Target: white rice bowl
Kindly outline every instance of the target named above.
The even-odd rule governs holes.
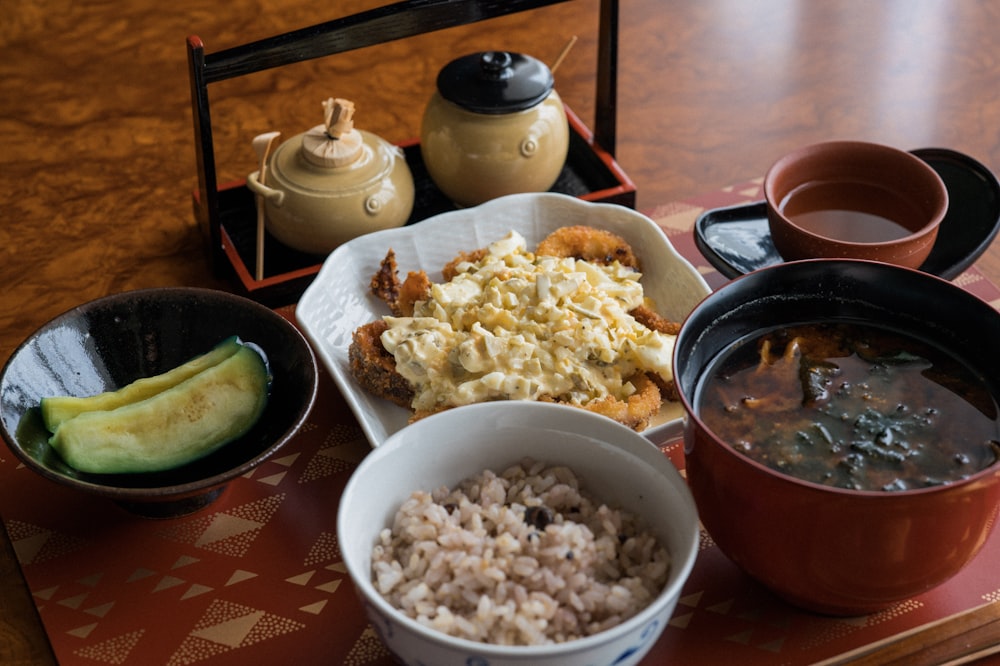
[[[399,431],[367,456],[345,487],[338,513],[338,539],[345,564],[371,621],[387,647],[406,664],[517,664],[598,663],[635,664],[649,651],[666,626],[693,565],[698,547],[698,521],[694,503],[683,479],[666,456],[642,436],[604,417],[564,405],[528,402],[474,404],[436,414]],[[498,474],[527,458],[549,465],[564,466],[581,480],[583,494],[636,517],[643,528],[648,529],[670,557],[665,584],[631,617],[591,635],[538,645],[504,645],[451,635],[421,623],[394,607],[373,584],[373,551],[384,530],[391,528],[397,512],[415,491],[432,492],[443,486],[453,489],[461,481],[490,469]],[[490,625],[497,615],[510,614],[509,606],[483,600],[479,619]],[[631,588],[617,591],[626,606],[645,593]],[[441,584],[441,571],[428,575],[428,586]],[[602,519],[617,520],[613,511]],[[424,496],[423,509],[433,502]],[[662,562],[644,565],[662,568]],[[441,513],[440,505],[430,509]]]

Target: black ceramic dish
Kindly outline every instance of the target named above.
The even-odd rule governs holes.
[[[221,291],[192,288],[161,288],[127,292],[88,302],[53,319],[23,341],[8,360],[0,377],[0,432],[13,453],[40,476],[81,491],[110,498],[132,512],[148,517],[171,517],[199,510],[216,499],[230,480],[248,472],[269,457],[298,431],[311,409],[317,390],[317,366],[309,344],[291,323],[272,310],[253,301]],[[141,377],[160,374],[210,349],[232,334],[258,346],[266,356],[272,378],[271,393],[265,412],[250,432],[208,456],[173,470],[147,474],[97,475],[81,473],[69,467],[50,446],[38,407],[41,397],[63,395],[85,396],[119,388]]]
[[[942,178],[949,192],[949,209],[941,225],[936,245],[919,270],[950,280],[970,266],[986,249],[1000,230],[1000,183],[991,171],[973,158],[949,149],[928,148],[910,151],[932,166]],[[724,276],[731,278],[783,262],[770,237],[765,202],[759,202],[709,210],[699,216],[694,229],[696,246],[706,259]]]

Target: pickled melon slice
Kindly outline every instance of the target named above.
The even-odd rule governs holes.
[[[139,379],[115,391],[111,391],[88,397],[63,396],[42,398],[40,404],[43,421],[47,429],[54,433],[62,423],[85,412],[110,410],[151,397],[184,381],[210,367],[235,354],[242,346],[238,338],[233,336],[219,343],[211,350],[165,373],[150,377]]]
[[[162,471],[191,462],[209,454],[246,433],[260,417],[266,405],[268,395],[269,375],[265,362],[255,350],[241,345],[235,354],[183,381],[146,399],[109,410],[85,412],[62,423],[49,441],[68,464],[79,471],[98,474],[136,473]]]

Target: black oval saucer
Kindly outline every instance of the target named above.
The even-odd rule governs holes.
[[[949,209],[941,225],[936,245],[919,270],[950,280],[970,266],[987,248],[1000,230],[1000,183],[992,172],[978,161],[959,152],[943,148],[925,148],[911,151],[935,169],[946,185],[949,195]],[[765,202],[758,202],[708,210],[701,214],[694,225],[695,245],[713,267],[729,279],[784,261],[773,245],[768,226]]]

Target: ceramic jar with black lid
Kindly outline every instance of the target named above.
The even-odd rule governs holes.
[[[421,154],[430,177],[441,191],[458,206],[472,206],[506,194],[546,191],[553,186],[565,164],[569,142],[569,128],[563,104],[555,89],[552,72],[545,64],[530,56],[504,51],[490,51],[463,56],[449,63],[438,73],[436,90],[425,110],[421,130]]]

